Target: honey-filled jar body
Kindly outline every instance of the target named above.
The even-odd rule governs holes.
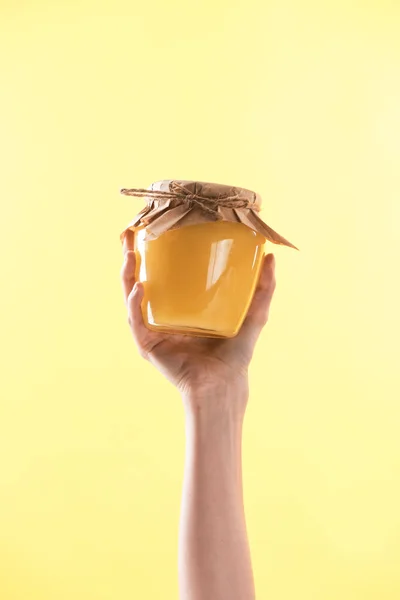
[[[240,329],[252,300],[260,273],[266,238],[242,223],[225,221],[214,221],[190,225],[166,231],[155,239],[146,240],[146,226],[135,230],[136,279],[144,284],[144,298],[142,304],[143,319],[149,329],[165,332],[198,336],[227,338],[234,337]]]

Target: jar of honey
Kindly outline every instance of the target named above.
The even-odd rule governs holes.
[[[146,198],[147,204],[129,224],[121,234],[121,242],[128,228],[133,231],[136,257],[136,279],[144,284],[144,294],[142,312],[145,325],[152,330],[206,337],[230,338],[235,336],[240,329],[252,300],[259,276],[266,242],[295,247],[263,222],[258,215],[261,205],[261,196],[249,190],[225,185],[191,181],[164,180],[152,184],[148,189],[122,189],[121,194]]]

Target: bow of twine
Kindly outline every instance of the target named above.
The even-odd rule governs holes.
[[[220,195],[213,197],[206,197],[192,192],[177,182],[171,182],[169,191],[151,190],[138,188],[128,189],[121,189],[121,194],[136,197],[147,197],[153,199],[178,199],[189,204],[189,208],[197,205],[207,212],[215,214],[220,206],[228,208],[247,208],[249,205],[249,200],[239,198],[239,194],[231,195]]]

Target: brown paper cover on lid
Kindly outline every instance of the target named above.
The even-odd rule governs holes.
[[[221,221],[240,222],[263,236],[272,243],[297,248],[262,221],[258,214],[260,210],[262,200],[260,195],[244,188],[212,183],[181,180],[164,180],[153,183],[148,189],[122,189],[121,194],[137,197],[144,197],[147,201],[147,205],[138,213],[121,234],[120,238],[123,242],[126,231],[146,228],[145,240],[151,240],[155,239],[168,230],[177,229],[185,226],[215,221]]]

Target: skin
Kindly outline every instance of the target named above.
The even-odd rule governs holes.
[[[241,447],[243,421],[249,395],[248,369],[257,340],[268,320],[270,307],[276,284],[275,275],[275,259],[272,253],[264,257],[258,285],[245,320],[237,336],[229,339],[200,338],[149,331],[144,324],[141,311],[143,285],[135,280],[134,234],[128,230],[123,243],[124,261],[121,271],[121,279],[130,328],[139,353],[175,386],[181,395],[185,411],[186,451],[179,537],[179,553],[178,564],[180,595],[181,600],[254,600],[255,593],[243,503]]]

